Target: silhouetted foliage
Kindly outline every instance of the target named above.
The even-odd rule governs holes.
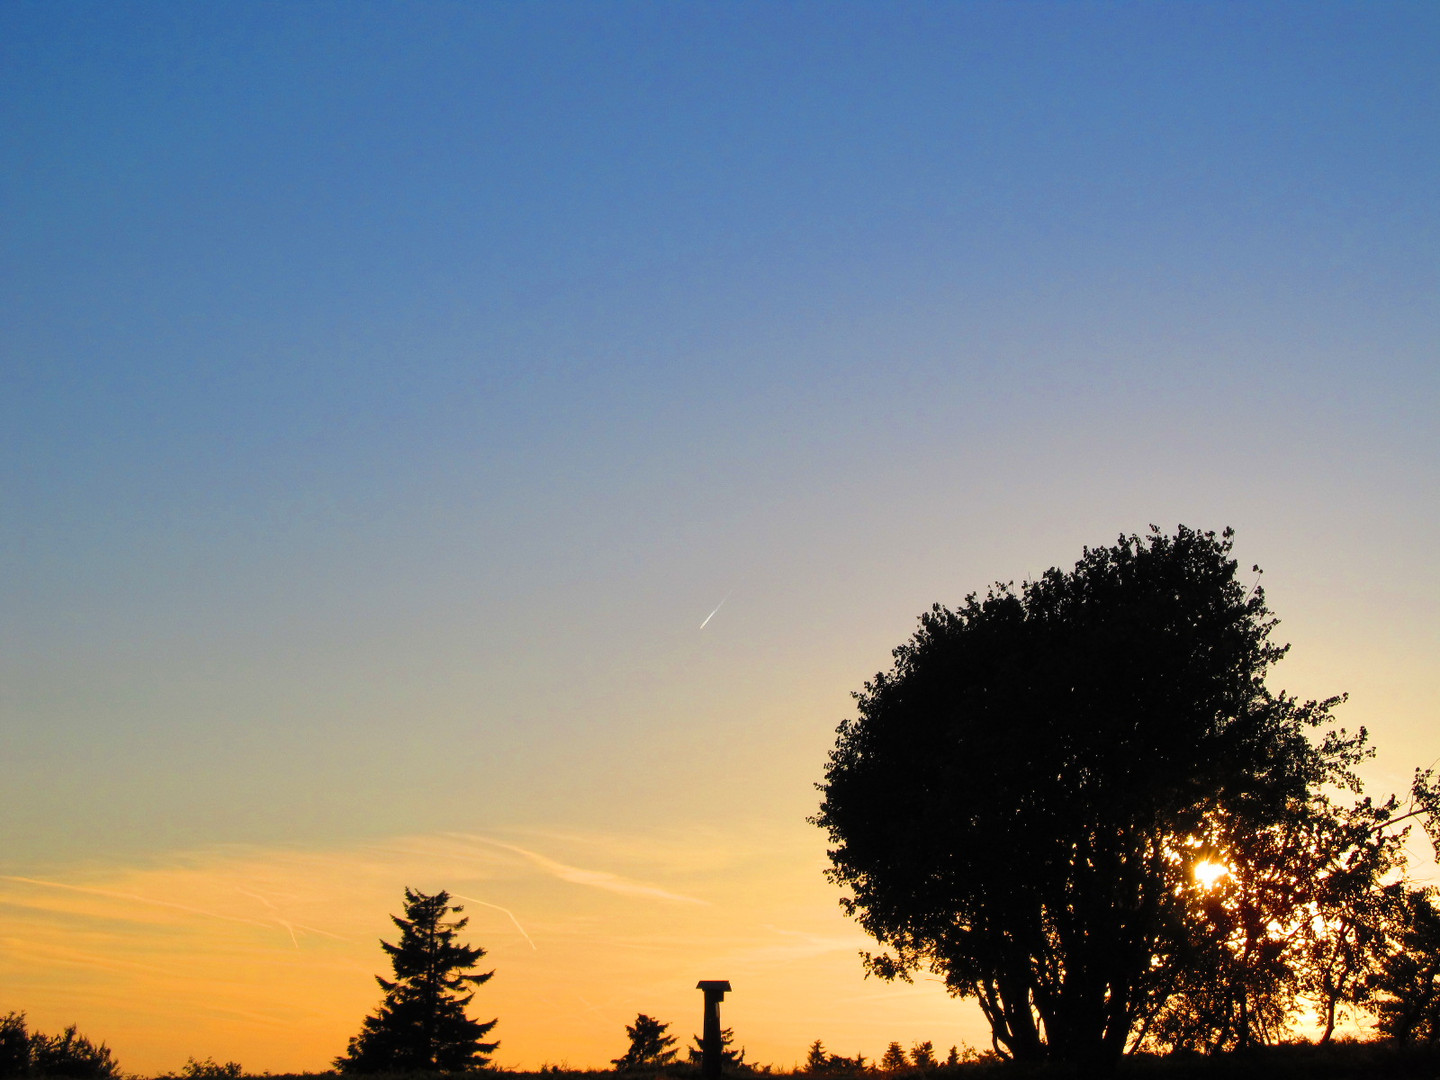
[[[30,1063],[30,1038],[24,1013],[12,1012],[0,1019],[0,1080],[6,1080],[11,1077],[20,1077],[28,1074]]]
[[[822,1041],[817,1039],[808,1049],[807,1057],[802,1069],[804,1073],[855,1076],[869,1071],[870,1067],[863,1054],[858,1054],[853,1058],[827,1052]]]
[[[39,1032],[28,1032],[25,1014],[13,1012],[0,1019],[0,1078],[23,1077],[73,1078],[77,1080],[107,1080],[120,1076],[120,1068],[106,1044],[96,1044],[78,1032],[73,1024],[58,1035],[47,1036]]]
[[[1383,959],[1404,887],[1386,882],[1403,863],[1403,832],[1392,829],[1397,803],[1393,798],[1378,806],[1366,798],[1348,807],[1335,802],[1321,786],[1358,793],[1360,785],[1350,768],[1367,754],[1363,729],[1359,734],[1333,733],[1311,750],[1306,794],[1282,801],[1230,800],[1207,817],[1204,832],[1190,840],[1208,851],[1223,852],[1228,871],[1210,886],[1191,890],[1190,947],[1170,997],[1154,1017],[1148,1040],[1159,1048],[1215,1051],[1277,1042],[1286,1035],[1302,1000],[1312,1004],[1322,1023],[1321,1041],[1328,1041],[1342,1010],[1364,1007],[1371,996],[1369,979]]]
[[[179,1075],[184,1080],[239,1080],[243,1075],[243,1067],[239,1062],[231,1061],[219,1063],[209,1056],[201,1061],[189,1056]]]
[[[830,1063],[830,1055],[826,1051],[822,1040],[817,1039],[808,1048],[806,1060],[803,1067],[806,1072],[818,1073],[827,1071]]]
[[[737,1050],[733,1048],[734,1038],[734,1029],[729,1027],[721,1029],[721,1069],[732,1070],[745,1066],[745,1052],[743,1048]],[[703,1038],[697,1034],[692,1036],[694,1044],[687,1049],[687,1056],[690,1063],[698,1065],[703,1062]]]
[[[1385,956],[1370,984],[1380,997],[1376,1008],[1379,1032],[1400,1042],[1416,1041],[1434,1043],[1440,1040],[1440,913],[1429,889],[1408,890],[1402,905],[1401,929],[1397,947]]]
[[[96,1044],[78,1032],[72,1024],[60,1034],[48,1037],[37,1035],[32,1036],[31,1053],[31,1075],[43,1077],[65,1077],[80,1080],[115,1077],[121,1073],[119,1067],[106,1044]]]
[[[886,1072],[895,1072],[907,1068],[909,1063],[904,1050],[899,1042],[892,1041],[888,1045],[881,1059],[879,1068]]]
[[[1252,1048],[1242,1053],[1223,1053],[1211,1056],[1184,1054],[1161,1056],[1139,1053],[1116,1062],[1113,1074],[1118,1080],[1351,1080],[1433,1080],[1440,1075],[1440,1044],[1410,1042],[1403,1044],[1388,1040],[1361,1042],[1338,1039],[1324,1045],[1304,1043]],[[1095,1080],[1096,1071],[1056,1061],[1021,1063],[1000,1060],[991,1052],[980,1053],[962,1044],[958,1048],[960,1062],[953,1070],[943,1065],[925,1074],[907,1064],[900,1075],[908,1080],[942,1076],[966,1080]],[[510,1080],[573,1078],[577,1080],[613,1080],[614,1072],[549,1065],[534,1071],[505,1071]],[[875,1072],[841,1070],[825,1074],[825,1080],[876,1080]],[[812,1076],[799,1065],[794,1071],[763,1067],[750,1074],[775,1077]],[[694,1076],[694,1071],[685,1064],[660,1074],[681,1078]],[[313,1076],[274,1076],[267,1080],[318,1080]],[[424,1080],[419,1076],[393,1080]]]
[[[675,1048],[677,1038],[667,1034],[669,1025],[642,1013],[637,1015],[635,1024],[625,1026],[631,1044],[623,1056],[611,1061],[617,1071],[635,1071],[660,1068],[672,1064],[678,1052]]]
[[[360,1034],[350,1040],[346,1054],[334,1060],[335,1067],[346,1073],[421,1071],[470,1071],[484,1067],[499,1043],[482,1041],[498,1021],[479,1022],[469,1019],[465,1010],[473,998],[473,988],[487,982],[494,973],[466,974],[485,954],[485,949],[459,944],[455,939],[469,919],[446,921],[446,915],[463,911],[460,905],[451,906],[448,892],[428,895],[405,888],[404,917],[391,916],[402,935],[398,944],[380,943],[391,960],[395,981],[376,976],[385,996],[376,1014],[365,1018]]]
[[[1367,753],[1364,732],[1309,738],[1343,698],[1303,702],[1265,686],[1266,673],[1288,648],[1270,640],[1275,621],[1257,584],[1248,590],[1237,578],[1231,536],[1180,528],[1173,537],[1153,528],[1147,537],[1122,536],[1114,547],[1087,550],[1071,572],[1053,569],[1018,588],[1004,583],[950,611],[936,604],[883,672],[856,694],[858,717],[843,721],[827,767],[817,823],[830,834],[831,879],[850,890],[841,904],[887,951],[864,957],[871,974],[904,980],[923,967],[940,974],[953,994],[977,999],[991,1026],[995,1048],[1017,1059],[1107,1063],[1144,1038],[1169,1046],[1241,1046],[1279,1033],[1298,993],[1324,991],[1334,1007],[1363,997],[1369,907],[1398,854],[1393,801],[1339,806],[1322,792],[1359,788],[1351,767]],[[1228,884],[1207,887],[1193,876],[1196,866],[1213,858],[1233,868]]]

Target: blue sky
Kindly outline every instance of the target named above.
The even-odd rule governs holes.
[[[811,788],[849,698],[932,602],[1074,562],[1082,549],[1155,524],[1237,528],[1240,560],[1259,563],[1293,652],[1279,682],[1306,697],[1351,690],[1344,718],[1376,734],[1376,782],[1395,786],[1437,756],[1438,223],[1440,14],[1432,4],[38,4],[0,6],[0,376],[0,806],[7,875],[119,873],[231,844],[319,851],[444,831],[782,828],[804,858],[823,856]],[[143,1044],[165,1068],[190,1052]]]

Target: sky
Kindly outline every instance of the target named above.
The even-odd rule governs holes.
[[[606,1066],[638,1011],[698,1032],[701,978],[732,981],[723,1015],[752,1060],[789,1066],[819,1037],[835,1052],[879,1055],[889,1041],[988,1044],[979,1012],[925,979],[910,987],[863,979],[864,935],[838,911],[820,831],[806,823],[836,726],[930,604],[1032,576],[1149,525],[1236,529],[1236,558],[1257,565],[1291,651],[1271,683],[1307,698],[1349,692],[1339,719],[1372,733],[1371,791],[1395,791],[1440,755],[1440,259],[1440,7],[1419,3],[396,3],[0,2],[0,768],[0,1009],[107,1041],[127,1071],[157,1073],[208,1056],[274,1071],[323,1069],[378,1001],[379,946],[407,886],[461,896],[494,971],[473,1011],[498,1020],[501,1066]]]

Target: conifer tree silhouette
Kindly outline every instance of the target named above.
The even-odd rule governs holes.
[[[895,1072],[906,1068],[909,1064],[905,1053],[900,1043],[892,1041],[888,1046],[881,1060],[879,1068],[884,1072]]]
[[[446,922],[446,915],[463,911],[445,890],[430,896],[405,888],[404,917],[391,916],[401,933],[398,945],[380,941],[393,966],[395,981],[375,977],[386,994],[376,1013],[364,1019],[361,1032],[350,1040],[346,1053],[333,1062],[344,1073],[416,1071],[464,1072],[484,1068],[499,1042],[482,1042],[498,1021],[479,1022],[469,1019],[464,1011],[473,998],[473,988],[488,981],[494,973],[468,974],[486,950],[457,943],[456,936],[468,923],[467,917]]]
[[[730,1070],[745,1067],[745,1048],[734,1049],[734,1028],[727,1027],[721,1030],[721,1064],[723,1069]],[[693,1045],[687,1049],[687,1055],[691,1064],[702,1064],[704,1055],[702,1037],[697,1034],[693,1036]]]
[[[630,1071],[662,1068],[673,1063],[678,1051],[674,1048],[677,1041],[676,1037],[668,1035],[668,1024],[641,1013],[633,1026],[627,1025],[626,1030],[630,1040],[630,1045],[625,1054],[611,1062],[617,1071]]]
[[[827,1071],[830,1061],[830,1056],[826,1051],[822,1040],[817,1039],[809,1046],[804,1067],[805,1072],[815,1073]]]
[[[937,1063],[934,1056],[934,1047],[932,1041],[927,1040],[923,1042],[918,1042],[913,1045],[910,1054],[912,1064],[917,1068],[927,1069],[935,1067]]]

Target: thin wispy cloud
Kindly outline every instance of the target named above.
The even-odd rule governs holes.
[[[276,923],[223,914],[169,901],[160,900],[135,894],[33,878],[4,875],[0,880],[29,885],[42,888],[59,890],[159,908],[164,908],[200,917],[270,929]]]
[[[626,896],[690,904],[707,905],[707,901],[620,876],[608,871],[592,870],[570,865],[522,847],[482,836],[472,836],[467,838],[520,855],[552,876],[570,883],[603,890]]]
[[[533,940],[511,910],[496,904],[466,895],[455,893],[455,897],[464,901],[477,904],[497,910],[505,914],[511,921],[517,930],[531,946],[532,950],[538,950]]]
[[[58,964],[86,970],[99,970],[123,974],[164,975],[170,972],[163,965],[116,958],[99,949],[78,949],[54,942],[36,940],[32,937],[0,936],[0,949],[7,958]]]

